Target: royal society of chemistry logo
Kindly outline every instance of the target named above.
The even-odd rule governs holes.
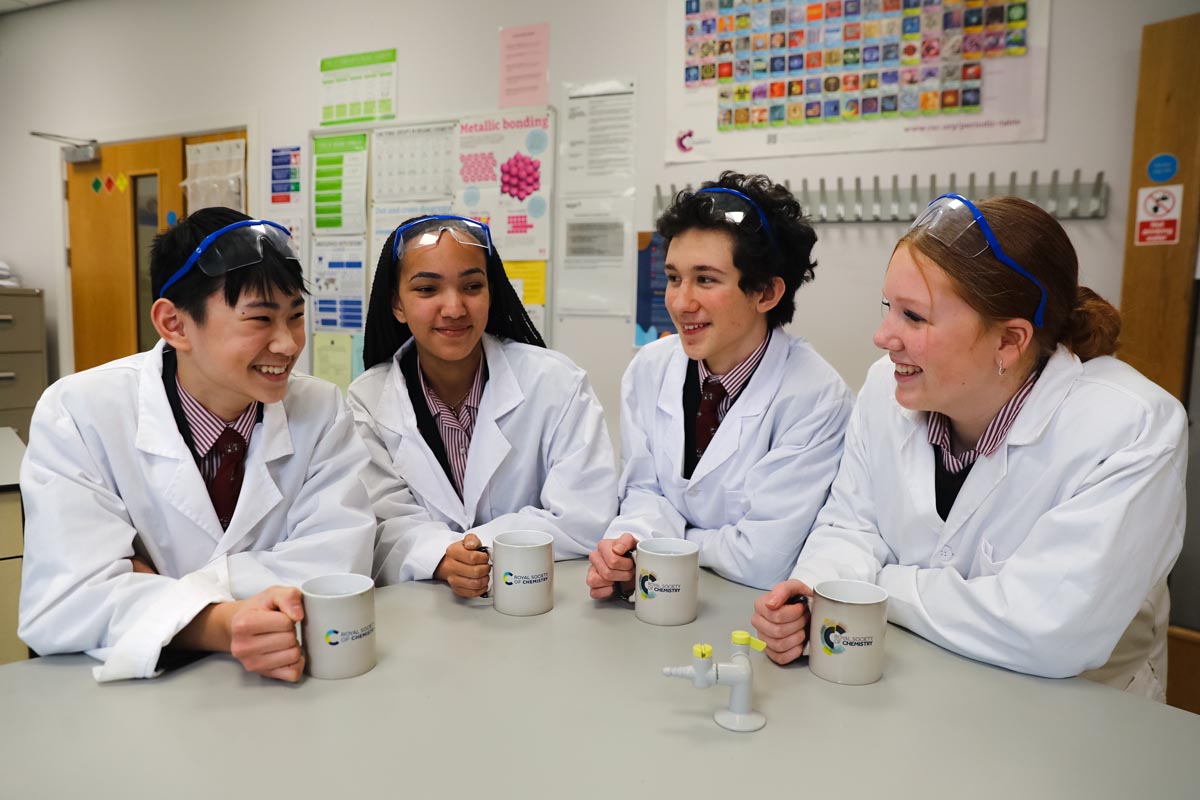
[[[829,655],[834,655],[846,652],[847,648],[856,647],[866,647],[873,644],[874,636],[851,636],[840,622],[826,618],[823,622],[820,631],[820,639],[824,652]]]
[[[375,630],[374,622],[369,624],[359,629],[352,631],[340,631],[336,629],[329,629],[325,634],[324,639],[327,644],[331,646],[336,646],[340,644],[365,638],[373,634]]]
[[[503,573],[502,577],[504,585],[532,585],[546,582],[549,578],[549,572],[541,572],[529,574],[516,574],[507,571]]]
[[[641,599],[648,600],[662,594],[676,594],[682,592],[682,585],[677,583],[671,584],[659,582],[655,574],[643,568],[640,573],[637,583]]]

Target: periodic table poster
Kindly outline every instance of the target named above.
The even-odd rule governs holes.
[[[667,162],[678,162],[1038,140],[1044,138],[1050,0],[835,0],[827,3],[792,0],[673,0],[668,4]]]

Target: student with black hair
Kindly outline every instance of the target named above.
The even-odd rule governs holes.
[[[406,220],[389,238],[380,255],[368,309],[364,354],[366,370],[350,387],[350,401],[358,428],[372,457],[363,476],[379,522],[373,574],[380,585],[429,578],[446,581],[458,596],[475,598],[488,590],[488,547],[497,534],[512,530],[535,530],[553,534],[555,559],[583,557],[593,548],[616,511],[616,471],[602,411],[583,370],[560,353],[547,349],[508,279],[487,225],[467,218],[441,215]]]
[[[60,379],[45,391],[35,410],[20,480],[27,518],[18,635],[41,654],[85,651],[104,662],[94,670],[97,681],[152,677],[186,651],[230,651],[248,671],[287,681],[299,681],[305,666],[294,629],[304,613],[298,583],[324,573],[369,571],[374,526],[368,499],[358,475],[369,461],[338,388],[292,370],[305,341],[303,274],[284,227],[223,208],[201,209],[156,238],[151,253],[152,321],[162,340],[151,350]]]
[[[782,330],[793,318],[795,291],[814,276],[811,255],[816,235],[790,192],[766,178],[726,172],[697,191],[682,191],[656,224],[666,242],[666,306],[679,333],[645,346],[627,369],[622,382],[620,512],[591,556],[587,582],[594,599],[632,593],[635,564],[628,554],[642,537],[682,537],[698,543],[700,563],[729,579],[754,587],[768,587],[787,576],[827,495],[837,468],[853,398],[844,382],[807,342]]]

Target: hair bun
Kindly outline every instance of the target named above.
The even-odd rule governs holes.
[[[1111,355],[1116,352],[1121,328],[1120,312],[1111,304],[1088,287],[1078,286],[1076,293],[1075,303],[1070,314],[1063,340],[1083,362],[1099,356]]]

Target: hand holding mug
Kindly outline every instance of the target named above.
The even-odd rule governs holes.
[[[626,532],[616,539],[603,539],[589,555],[590,564],[586,580],[590,590],[590,596],[595,599],[607,598],[614,594],[614,584],[620,583],[623,593],[628,596],[634,588],[634,572],[635,566],[631,553],[637,546],[637,541],[631,533]]]
[[[482,549],[480,540],[474,533],[468,533],[463,539],[450,545],[434,572],[433,577],[438,580],[446,581],[457,596],[469,598],[479,597],[487,592],[489,575],[489,558],[487,552]]]
[[[239,603],[230,620],[230,652],[247,671],[290,682],[299,682],[304,670],[305,662],[295,633],[295,623],[305,618],[300,590],[294,587],[274,586]]]
[[[754,606],[756,610],[750,622],[766,645],[766,655],[777,664],[787,664],[801,656],[807,639],[807,630],[810,617],[808,604],[795,598],[811,598],[814,590],[799,580],[788,580],[777,584],[770,591],[756,599]]]

